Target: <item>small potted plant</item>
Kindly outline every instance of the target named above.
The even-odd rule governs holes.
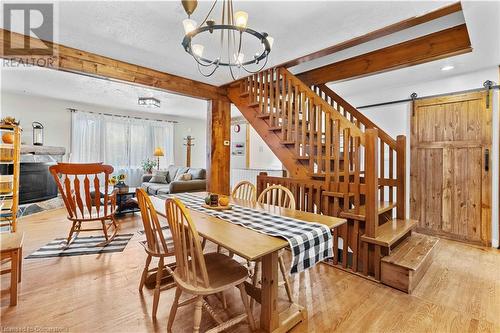
[[[153,169],[157,166],[157,162],[155,160],[147,158],[148,159],[143,160],[142,163],[142,167],[145,173],[148,174],[152,174]]]
[[[126,174],[122,173],[121,173],[117,175],[113,175],[109,180],[110,185],[111,185],[119,190],[119,193],[124,193],[128,192],[129,188],[128,185],[125,184]]]

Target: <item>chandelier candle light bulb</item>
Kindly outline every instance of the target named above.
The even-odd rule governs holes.
[[[233,12],[233,0],[225,0],[221,1],[222,19],[219,23],[212,19],[213,15],[213,11],[219,0],[215,0],[208,13],[204,14],[205,19],[198,26],[196,22],[190,18],[196,7],[198,0],[183,0],[182,2],[188,18],[182,21],[185,33],[182,43],[183,48],[188,54],[192,56],[196,63],[200,74],[206,77],[212,76],[220,66],[228,68],[232,78],[236,80],[240,73],[244,71],[250,74],[258,73],[266,67],[274,40],[265,32],[260,32],[248,27],[248,13],[241,11]],[[210,59],[210,54],[203,56],[204,46],[199,44],[191,43],[200,35],[206,36],[209,34],[216,34],[220,41],[219,50],[210,46],[219,57]],[[247,50],[246,46],[248,38],[255,38],[262,46],[262,51],[259,47],[254,51],[249,50],[246,60],[241,50]],[[239,38],[235,35],[239,31]]]
[[[186,34],[188,34],[196,29],[197,25],[196,21],[193,20],[188,18],[188,19],[183,20],[183,25],[185,33]]]
[[[192,46],[193,52],[196,56],[201,57],[202,57],[204,49],[204,46],[200,44],[195,44],[193,45]]]
[[[244,30],[247,26],[248,18],[248,13],[247,13],[243,11],[239,11],[235,13],[235,25],[240,28]]]

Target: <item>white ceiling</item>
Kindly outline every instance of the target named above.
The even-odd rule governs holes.
[[[1,89],[2,93],[6,92],[37,96],[41,96],[68,101],[68,108],[74,107],[71,102],[77,102],[98,105],[103,107],[128,111],[142,112],[172,116],[178,116],[191,118],[206,119],[207,104],[205,100],[196,99],[133,85],[71,73],[41,68],[31,68],[27,69],[1,69]],[[161,104],[160,108],[149,108],[138,105],[138,97],[153,97],[160,100]]]
[[[180,44],[183,34],[181,22],[186,16],[179,1],[63,1],[56,4],[56,41],[62,44],[107,56],[113,58],[217,85],[230,81],[229,73],[223,69],[210,78],[204,78],[198,73],[193,60],[185,53]],[[451,2],[427,1],[379,2],[285,1],[235,1],[235,10],[246,10],[249,14],[249,26],[260,31],[266,31],[276,39],[268,66],[276,65],[414,16],[445,6]],[[333,86],[341,94],[351,95],[363,89],[404,84],[410,80],[416,82],[460,74],[500,64],[500,52],[498,38],[500,31],[500,2],[462,2],[465,14],[455,13],[434,22],[410,29],[295,67],[291,71],[305,70],[371,50],[389,45],[466,21],[474,50],[472,53],[365,78],[338,83]],[[44,96],[136,111],[152,111],[138,106],[136,101],[139,96],[154,96],[162,101],[162,108],[154,111],[164,114],[201,118],[206,116],[206,102],[139,87],[73,74],[41,69],[9,70],[2,69],[2,90]],[[202,1],[192,18],[200,21],[212,2]],[[453,63],[455,70],[443,73],[439,70],[444,63]]]
[[[500,63],[500,2],[462,2],[463,10],[472,45],[473,51],[469,53],[436,61],[357,79],[349,80],[329,84],[328,86],[344,97],[359,95],[362,91],[370,91],[374,89],[389,89],[393,87],[408,86],[414,84],[447,78],[488,68],[497,67]],[[440,71],[444,65],[453,65],[455,69],[448,71]],[[382,100],[373,100],[368,103],[384,102]],[[498,81],[498,77],[489,79]]]
[[[193,59],[180,47],[183,36],[182,20],[186,17],[180,1],[57,1],[55,26],[56,30],[56,42],[113,58],[217,85],[231,81],[229,74],[225,69],[219,71],[213,77],[205,78],[198,72]],[[451,2],[427,1],[298,1],[240,1],[234,0],[234,10],[243,10],[249,12],[249,27],[259,31],[267,31],[275,41],[268,66],[277,65],[284,62],[367,33],[394,23],[444,6]],[[212,1],[201,1],[192,18],[200,22],[207,13]],[[213,18],[219,19],[221,10],[217,9]]]

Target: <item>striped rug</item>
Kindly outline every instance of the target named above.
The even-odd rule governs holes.
[[[97,247],[95,246],[105,240],[104,236],[93,236],[83,237],[79,236],[71,243],[69,247],[65,248],[66,240],[65,238],[57,238],[28,256],[24,259],[50,258],[55,257],[74,256],[96,254],[118,252],[122,252],[130,240],[133,236],[133,234],[119,234],[107,245],[103,247]]]
[[[166,231],[164,230],[169,230],[169,226],[161,226],[161,230]],[[145,230],[143,229],[138,231],[137,231],[140,235],[144,235],[145,234]]]

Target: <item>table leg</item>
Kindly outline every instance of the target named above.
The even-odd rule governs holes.
[[[279,327],[279,316],[277,300],[278,288],[278,252],[274,252],[267,255],[262,258],[262,276],[261,280],[262,290],[261,306],[260,327],[266,332],[272,332]]]
[[[18,297],[17,292],[18,282],[19,260],[19,250],[17,249],[11,252],[11,271],[10,292],[10,305],[13,306],[17,305],[17,301]]]

